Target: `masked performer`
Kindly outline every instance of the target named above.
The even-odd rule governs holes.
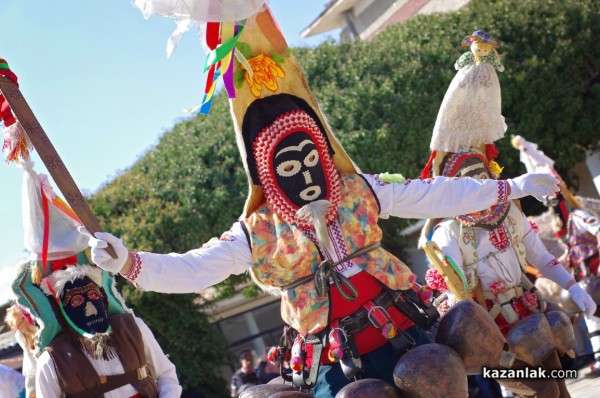
[[[515,136],[510,140],[514,147],[520,151],[520,160],[525,164],[528,171],[548,172],[560,179],[560,192],[557,196],[547,198],[545,204],[549,207],[551,228],[557,241],[567,248],[566,259],[566,266],[571,270],[577,280],[595,300],[597,305],[600,288],[600,282],[598,278],[600,235],[600,201],[591,198],[576,196],[569,190],[566,184],[553,167],[554,161],[548,157],[539,149],[537,144],[532,143],[520,136]],[[576,334],[581,337],[580,354],[584,346],[588,344],[587,338],[581,334],[588,335],[593,358],[591,370],[587,377],[600,377],[600,319],[597,314],[591,317],[585,317],[585,332]],[[567,308],[573,307],[565,302]],[[581,362],[586,362],[584,355]]]
[[[47,296],[62,329],[62,333],[55,338],[39,357],[36,384],[39,395],[44,397],[77,396],[85,397],[103,395],[109,397],[175,397],[181,395],[181,388],[178,382],[174,366],[165,355],[147,325],[140,319],[130,314],[108,315],[107,310],[108,302],[102,284],[101,269],[87,265],[77,265],[54,272],[42,280],[41,287]]]
[[[226,279],[229,275],[249,272],[255,283],[268,293],[281,296],[281,317],[298,334],[293,339],[290,362],[295,385],[312,388],[316,397],[331,397],[357,376],[381,379],[393,385],[392,373],[397,359],[411,346],[428,341],[417,319],[405,315],[395,304],[398,292],[412,290],[416,277],[404,263],[380,246],[382,232],[378,225],[379,218],[398,217],[412,218],[441,217],[470,212],[526,195],[553,192],[557,179],[530,174],[506,181],[443,178],[390,183],[375,175],[361,173],[337,141],[309,89],[299,65],[287,46],[267,8],[245,24],[236,44],[236,60],[241,55],[247,59],[233,63],[233,75],[242,77],[231,106],[239,147],[249,179],[249,195],[242,216],[217,243],[181,254],[160,254],[128,251],[119,238],[107,233],[98,233],[90,240],[93,261],[106,270],[121,274],[144,290],[168,293],[196,292]],[[106,253],[107,242],[113,246],[119,256],[115,260]],[[457,200],[466,194],[471,201]]]
[[[480,211],[464,213],[442,221],[434,227],[435,221],[427,223],[422,235],[436,242],[445,255],[452,259],[462,274],[469,290],[477,301],[487,310],[504,335],[508,335],[519,321],[539,312],[544,308],[540,297],[535,294],[524,272],[528,264],[532,265],[548,278],[567,290],[573,300],[588,317],[594,313],[596,305],[592,299],[550,253],[546,249],[518,205],[512,201],[495,204]],[[440,130],[434,130],[431,144],[432,156],[428,165],[435,176],[461,178],[475,178],[484,181],[495,181],[501,169],[493,159],[497,154],[493,142],[499,138],[495,130],[485,129],[475,138],[457,131],[451,136],[440,137]],[[500,379],[499,382],[520,396],[569,397],[564,379]],[[552,350],[539,365],[547,369],[560,369],[560,362],[556,350]],[[464,40],[491,42],[491,36],[484,32],[478,31]],[[487,82],[481,81],[473,90],[488,90]],[[527,366],[518,356],[513,368]],[[499,115],[499,109],[495,114],[479,116],[497,119]],[[445,112],[446,108],[440,108],[440,114]],[[535,341],[535,337],[531,335],[531,341]]]
[[[103,396],[108,397],[178,397],[181,392],[174,366],[163,352],[148,327],[128,309],[117,290],[114,279],[105,271],[90,265],[85,251],[88,239],[77,230],[81,224],[70,208],[55,195],[45,176],[36,173],[31,162],[24,161],[21,165],[25,172],[23,203],[25,245],[31,254],[30,259],[18,265],[12,287],[18,303],[25,308],[40,327],[35,340],[37,352],[35,392],[37,396],[46,397],[70,396],[75,397]]]

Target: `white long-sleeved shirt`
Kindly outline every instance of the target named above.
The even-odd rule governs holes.
[[[146,359],[153,368],[157,383],[159,398],[179,398],[182,392],[182,388],[179,383],[174,365],[166,356],[149,328],[141,319],[134,316],[135,321],[142,335],[145,351]],[[37,398],[57,398],[63,396],[59,383],[54,363],[48,352],[44,351],[37,360],[36,394]],[[103,376],[116,375],[124,373],[124,369],[118,357],[109,360],[95,359],[84,353],[98,374]],[[129,384],[103,394],[105,398],[128,398],[137,394],[137,390]]]
[[[246,237],[239,222],[236,222],[223,238],[206,246],[183,253],[157,254],[145,252],[139,252],[143,266],[135,282],[139,289],[165,293],[191,293],[199,291],[222,281],[232,274],[241,274],[253,266],[251,251]],[[362,175],[372,188],[380,205],[379,217],[385,219],[391,216],[403,218],[439,218],[479,211],[506,199],[508,186],[505,181],[439,177],[426,180],[408,180],[402,183],[384,183],[375,175]],[[338,255],[341,251],[330,250],[331,259],[335,261],[340,259]],[[347,277],[361,270],[349,269],[344,272]],[[337,227],[336,222],[329,226],[330,230]]]
[[[484,291],[489,290],[490,285],[499,280],[503,282],[507,288],[518,286],[521,280],[521,269],[512,244],[501,250],[497,249],[494,245],[491,236],[496,230],[490,231],[480,228],[473,228],[475,242],[478,261],[476,271]],[[547,250],[527,219],[525,215],[521,212],[522,218],[516,222],[522,222],[524,227],[524,234],[521,241],[525,249],[527,261],[539,270],[542,274],[563,287],[572,278]],[[432,236],[432,240],[436,242],[445,255],[449,256],[463,271],[468,264],[464,264],[459,242],[446,228],[437,227]]]

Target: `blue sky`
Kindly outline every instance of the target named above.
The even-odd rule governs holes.
[[[157,143],[161,135],[179,121],[190,116],[182,110],[196,105],[200,102],[204,85],[203,64],[205,55],[195,31],[189,30],[171,57],[166,57],[166,43],[176,24],[168,18],[153,16],[145,20],[140,11],[127,0],[82,1],[78,0],[0,0],[0,57],[5,58],[19,78],[20,89],[83,194],[92,193],[130,166]],[[2,162],[0,168],[0,304],[9,299],[7,280],[15,263],[26,256],[23,246],[21,211],[22,171],[14,165]],[[327,38],[336,37],[337,31],[306,39],[300,37],[300,32],[316,18],[329,0],[270,0],[271,8],[291,47],[316,45]],[[47,173],[40,159],[34,154],[35,169],[40,173]]]

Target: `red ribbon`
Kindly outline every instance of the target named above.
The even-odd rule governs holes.
[[[51,271],[54,272],[59,271],[64,269],[68,266],[74,266],[76,265],[78,260],[76,255],[75,255],[61,259],[51,261]]]
[[[0,94],[0,119],[4,120],[5,127],[9,127],[10,125],[14,124],[16,120],[10,108],[10,107],[3,94]],[[16,75],[8,68],[8,64],[4,59],[0,58],[0,76],[6,77],[12,81],[18,86],[18,80]]]
[[[44,269],[46,275],[48,275],[47,262],[48,249],[49,241],[49,222],[50,218],[49,215],[49,211],[48,200],[44,193],[43,188],[40,188],[40,191],[42,200],[42,204],[44,220],[43,232],[42,253],[42,262]]]

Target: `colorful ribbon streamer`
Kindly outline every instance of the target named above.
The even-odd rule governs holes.
[[[235,46],[244,28],[243,24],[230,22],[226,23],[208,23],[206,33],[206,42],[211,51],[207,55],[205,62],[204,71],[207,72],[207,79],[205,87],[205,92],[200,109],[201,114],[208,114],[210,110],[217,82],[222,76],[225,88],[228,93],[229,98],[235,98],[235,89],[233,80],[233,71]]]

